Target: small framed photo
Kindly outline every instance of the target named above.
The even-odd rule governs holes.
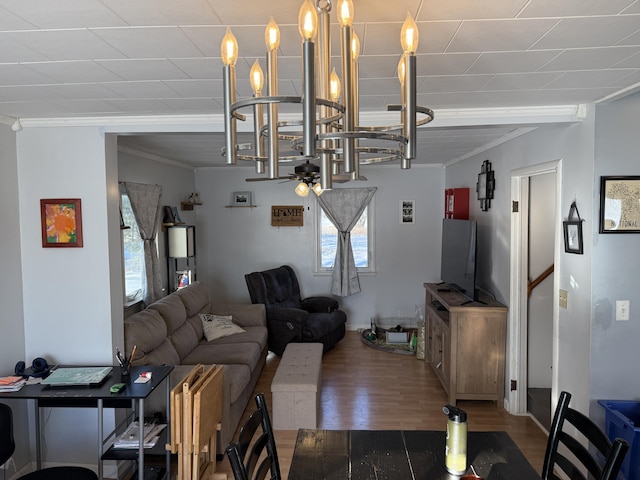
[[[415,224],[415,200],[401,200],[400,205],[400,224]]]
[[[564,238],[565,250],[566,253],[583,254],[583,246],[582,223],[581,219],[576,221],[563,221]]]
[[[42,243],[43,248],[79,247],[83,246],[82,226],[81,203],[81,199],[40,199],[41,221]]]
[[[233,192],[232,201],[233,206],[252,206],[252,193],[249,191],[244,191],[242,192]]]
[[[600,212],[599,233],[640,233],[640,176],[601,176],[600,199]]]

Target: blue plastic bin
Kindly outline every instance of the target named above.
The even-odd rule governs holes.
[[[609,439],[614,440],[618,437],[626,440],[630,447],[621,468],[622,477],[626,480],[640,480],[640,402],[634,401],[600,400],[597,402],[605,408],[605,431]]]

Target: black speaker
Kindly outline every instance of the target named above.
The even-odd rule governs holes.
[[[19,361],[15,366],[15,376],[32,377],[43,378],[47,376],[50,372],[50,367],[48,363],[44,358],[39,357],[34,359],[31,366],[27,369],[24,361]]]

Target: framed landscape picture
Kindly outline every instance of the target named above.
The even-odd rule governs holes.
[[[83,247],[82,228],[81,199],[40,199],[41,219],[42,243],[43,248],[78,247]]]

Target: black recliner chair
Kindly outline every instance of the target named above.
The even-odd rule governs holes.
[[[281,357],[288,343],[297,342],[305,342],[322,343],[324,353],[334,347],[345,335],[346,314],[338,308],[338,302],[334,299],[327,297],[309,297],[302,300],[296,274],[290,266],[283,266],[265,271],[246,274],[245,278],[252,303],[265,305],[266,310],[268,333],[268,349]]]

